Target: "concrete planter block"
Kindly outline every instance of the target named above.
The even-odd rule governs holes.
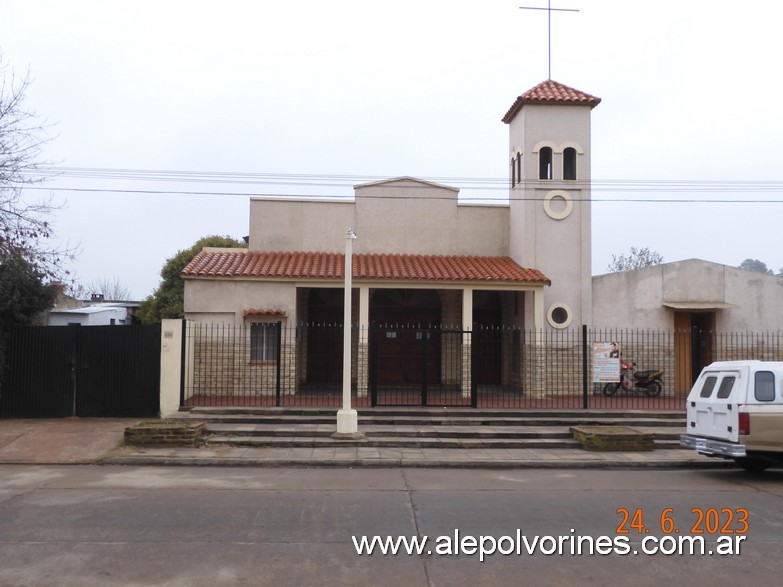
[[[133,426],[126,428],[124,436],[126,443],[137,446],[159,447],[176,446],[196,446],[202,434],[205,424],[202,422],[158,420],[154,421],[142,422]]]
[[[575,426],[570,428],[575,440],[579,441],[583,449],[594,451],[654,451],[654,435],[628,426]]]

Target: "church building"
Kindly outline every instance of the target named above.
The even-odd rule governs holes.
[[[567,373],[561,365],[556,383],[543,381],[536,351],[545,337],[581,327],[640,328],[686,332],[664,354],[669,364],[655,366],[676,372],[676,393],[685,392],[703,363],[724,358],[688,334],[696,328],[711,332],[724,325],[760,330],[769,325],[781,330],[783,278],[752,276],[699,260],[594,278],[591,274],[591,113],[601,99],[550,79],[517,96],[501,120],[508,126],[509,201],[488,205],[460,202],[459,189],[406,176],[357,185],[352,200],[313,198],[251,198],[248,249],[203,249],[184,270],[186,319],[197,324],[220,324],[241,330],[248,344],[232,351],[235,368],[202,369],[220,390],[248,386],[235,374],[249,365],[260,372],[279,362],[279,352],[289,357],[282,375],[278,364],[274,386],[278,393],[297,394],[304,388],[327,389],[342,381],[343,272],[348,229],[359,237],[353,243],[352,324],[356,330],[352,350],[353,387],[361,398],[379,387],[414,383],[425,390],[455,388],[458,398],[475,397],[476,385],[492,385],[515,393],[546,394],[546,387],[578,385],[582,373]],[[751,291],[763,303],[750,308],[744,295]]]
[[[343,315],[343,272],[346,229],[352,227],[358,237],[353,246],[353,323],[364,333],[374,324],[476,332],[474,343],[481,344],[479,332],[499,332],[502,327],[534,331],[557,330],[588,323],[591,319],[590,192],[590,116],[600,99],[549,79],[517,97],[501,120],[509,127],[509,203],[471,204],[459,202],[459,189],[406,176],[356,186],[353,200],[253,198],[250,203],[249,249],[204,250],[184,269],[186,317],[193,322],[234,324],[252,329],[261,341],[274,323],[283,326],[341,324]],[[292,376],[298,384],[336,384],[342,379],[340,337],[311,337],[298,354],[308,354]],[[389,332],[378,340],[378,356],[401,355],[377,366],[381,385],[405,380],[406,364],[418,363],[419,345],[415,333]],[[497,349],[475,377],[487,382],[501,383],[502,362],[514,361],[512,337],[486,334],[484,343]],[[442,363],[428,376],[435,385],[450,377]],[[361,388],[365,349],[361,341],[355,350]],[[427,351],[436,357],[446,354],[438,345],[449,345],[441,336]]]

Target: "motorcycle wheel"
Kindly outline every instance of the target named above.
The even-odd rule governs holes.
[[[619,386],[619,384],[617,383],[608,383],[604,386],[603,390],[603,394],[608,397],[612,396],[616,393]]]
[[[662,390],[662,386],[660,382],[656,381],[652,381],[649,385],[644,388],[645,394],[649,397],[656,397],[660,395]]]

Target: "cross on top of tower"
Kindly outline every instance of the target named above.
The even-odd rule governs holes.
[[[533,7],[521,6],[518,8],[525,10],[534,10],[547,11],[548,21],[548,79],[552,79],[551,70],[552,69],[551,62],[551,56],[552,52],[551,47],[551,18],[552,12],[579,12],[579,9],[557,8],[551,8],[551,0],[547,0],[547,7]]]

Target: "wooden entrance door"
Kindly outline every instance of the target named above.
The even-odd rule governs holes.
[[[430,290],[395,289],[374,291],[370,306],[370,320],[372,324],[383,329],[373,340],[376,361],[377,381],[378,385],[411,384],[420,384],[425,377],[428,384],[440,382],[440,362],[441,350],[440,337],[437,333],[441,319],[440,299],[436,291]]]
[[[715,312],[675,312],[674,317],[675,339],[675,391],[681,393],[687,393],[699,375],[702,369],[713,361],[713,353],[712,342],[715,325]]]

